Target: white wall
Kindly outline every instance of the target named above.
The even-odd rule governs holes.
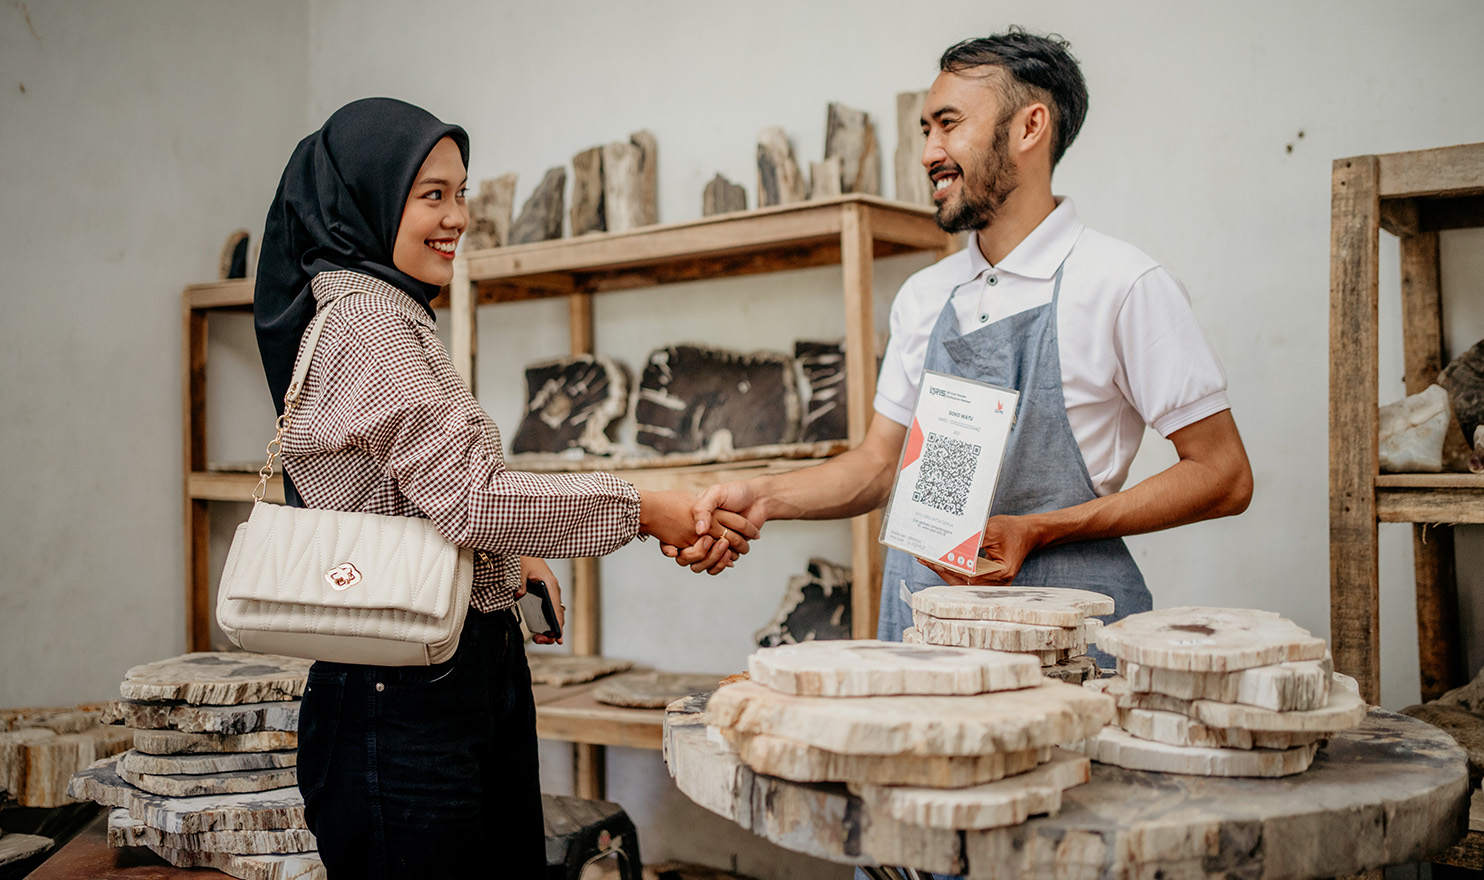
[[[11,466],[0,517],[0,706],[106,697],[126,666],[182,649],[178,289],[213,275],[220,240],[238,225],[256,231],[291,144],[347,100],[380,93],[404,98],[470,130],[474,180],[517,171],[519,202],[545,171],[583,149],[648,127],[659,138],[661,221],[697,218],[703,184],[718,170],[755,193],[754,142],[761,126],[784,125],[802,161],[822,155],[825,104],[833,99],[869,111],[877,121],[889,194],[896,92],[926,87],[947,44],[1016,23],[1065,34],[1085,67],[1093,107],[1055,182],[1092,226],[1141,245],[1187,282],[1197,313],[1229,370],[1232,401],[1256,470],[1256,499],[1244,516],[1131,541],[1159,602],[1267,607],[1327,636],[1327,337],[1330,162],[1337,157],[1484,140],[1484,57],[1477,49],[1484,8],[1475,2],[1125,3],[944,0],[920,11],[900,3],[502,2],[453,1],[431,9],[391,0],[253,3],[143,1],[0,4],[0,242],[8,312],[0,327],[0,449]],[[785,582],[814,554],[845,562],[850,542],[842,524],[774,524],[739,568],[714,580],[690,576],[639,543],[603,562],[606,652],[671,669],[731,671],[742,667],[752,631],[770,617]],[[600,296],[598,347],[637,366],[654,346],[681,341],[783,349],[798,337],[839,335],[839,269],[825,268]],[[773,877],[819,877],[818,866],[755,844],[674,794],[655,753],[611,750],[609,792],[639,820],[647,858],[688,857]],[[566,349],[563,306],[545,301],[482,310],[480,396],[509,436],[519,419],[522,364]],[[213,460],[252,459],[261,448],[264,401],[249,329],[240,323],[213,338]],[[1383,705],[1400,708],[1417,697],[1409,528],[1383,528]],[[1484,234],[1444,235],[1444,279],[1454,353],[1484,335]],[[1381,398],[1401,396],[1395,243],[1383,244]],[[1464,619],[1471,632],[1484,630],[1484,538],[1472,528],[1459,539]],[[899,282],[924,260],[907,256],[877,264],[878,318]],[[1151,435],[1134,477],[1150,474],[1170,461],[1169,445]],[[545,774],[553,791],[567,784],[561,748],[546,748]],[[1484,662],[1475,636],[1470,669]]]

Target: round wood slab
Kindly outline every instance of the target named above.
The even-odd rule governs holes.
[[[1130,769],[1189,775],[1231,777],[1282,777],[1300,773],[1309,768],[1318,746],[1312,744],[1283,749],[1244,749],[1180,746],[1138,738],[1119,727],[1107,726],[1094,737],[1071,746],[1098,762]]]
[[[960,586],[934,586],[912,593],[910,605],[913,609],[941,619],[962,619],[991,620],[1062,627],[1074,627],[1082,624],[1084,618],[1114,613],[1114,599],[1104,594],[1078,589],[1004,586],[986,587]]]
[[[1182,606],[1135,614],[1101,628],[1096,642],[1103,651],[1118,658],[1161,668],[1197,672],[1225,672],[1283,662],[1322,659],[1326,652],[1325,642],[1274,612],[1260,610]]]
[[[1156,693],[1187,700],[1202,699],[1231,703],[1241,703],[1279,711],[1310,710],[1320,708],[1328,702],[1333,664],[1327,652],[1324,658],[1317,660],[1287,662],[1229,672],[1191,672],[1158,668],[1124,660],[1117,660],[1118,673],[1127,681],[1130,691]]]
[[[945,646],[912,645],[874,640],[829,640],[760,649],[749,657],[749,670],[752,680],[781,692],[798,695],[841,696],[900,695],[908,694],[968,695],[1036,686],[1042,678],[1038,660],[1027,655]]]
[[[1085,756],[1062,749],[1054,749],[1049,761],[1029,771],[986,784],[958,789],[947,789],[911,786],[851,786],[873,813],[883,812],[904,823],[942,829],[989,829],[1021,824],[1031,815],[1054,815],[1060,808],[1063,791],[1090,780],[1090,762]]]
[[[665,719],[665,756],[678,787],[697,803],[786,848],[845,864],[894,865],[1000,880],[1043,878],[1165,876],[1224,878],[1229,876],[1315,878],[1348,875],[1386,865],[1418,861],[1453,844],[1467,829],[1469,787],[1463,751],[1444,732],[1413,719],[1372,709],[1363,725],[1332,738],[1304,773],[1280,779],[1231,779],[1164,774],[1093,764],[1090,783],[1065,791],[1060,813],[1008,828],[963,832],[918,827],[873,812],[842,785],[794,783],[753,773],[723,741],[706,736],[704,696],[673,704]]]
[[[959,788],[991,782],[1028,771],[1050,759],[1051,747],[971,756],[851,755],[833,753],[781,737],[727,730],[719,731],[745,763],[756,772],[799,782],[853,782],[862,784],[928,786],[939,788]]]
[[[121,699],[143,701],[178,701],[194,705],[231,705],[295,699],[302,696],[311,660],[274,655],[239,652],[202,652],[187,654],[134,667],[128,670],[120,687]]]
[[[987,620],[940,619],[914,609],[913,616],[914,627],[928,643],[1014,652],[1044,651],[1057,650],[1081,654],[1085,653],[1088,640],[1089,627],[1080,624],[1072,627],[1058,627]]]

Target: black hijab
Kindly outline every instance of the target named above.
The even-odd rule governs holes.
[[[421,108],[390,98],[369,98],[350,103],[334,113],[319,131],[300,141],[286,167],[266,221],[254,292],[254,314],[257,339],[274,404],[280,415],[302,337],[316,310],[309,280],[320,271],[353,270],[378,278],[404,291],[432,315],[431,301],[440,289],[397,270],[393,262],[393,249],[405,204],[416,174],[432,149],[444,136],[455,140],[467,168],[469,153],[468,136],[462,128],[442,122]]]

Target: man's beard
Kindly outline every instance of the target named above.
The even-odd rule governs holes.
[[[971,190],[970,179],[961,165],[957,167],[962,190],[957,202],[946,202],[938,208],[935,219],[940,228],[951,233],[983,229],[992,222],[1005,201],[1018,185],[1016,170],[1010,161],[1008,148],[1009,118],[996,125],[993,141],[990,150],[977,152],[971,156],[976,175],[986,178]]]

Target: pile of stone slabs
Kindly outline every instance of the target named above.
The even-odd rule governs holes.
[[[323,876],[313,836],[306,828],[296,775],[298,710],[311,661],[274,655],[210,652],[189,654],[129,669],[120,687],[121,699],[105,707],[104,720],[134,728],[133,749],[95,764],[72,778],[72,794],[110,806],[109,839],[111,846],[146,846],[177,867],[209,866],[245,880],[294,880]]]
[[[753,771],[798,782],[845,784],[865,809],[882,820],[944,831],[1016,826],[1032,816],[1059,811],[1062,791],[1089,780],[1090,766],[1085,758],[1055,746],[1093,734],[1114,716],[1114,703],[1107,696],[1042,676],[1040,662],[1027,655],[948,646],[911,645],[871,640],[810,641],[760,650],[749,659],[750,680],[723,686],[709,700],[706,719],[718,741],[724,741]]]
[[[967,647],[1026,654],[1037,658],[1045,675],[1074,684],[1099,677],[1099,668],[1086,651],[1102,624],[1095,616],[1114,613],[1114,602],[1109,596],[1091,591],[1066,588],[1000,586],[936,586],[910,594],[914,625],[903,632],[904,643]]]
[[[72,775],[96,761],[127,749],[132,741],[132,732],[102,723],[102,705],[81,705],[69,707],[0,710],[0,794],[0,801],[10,799],[25,807],[54,808],[74,802],[67,792]]]
[[[1275,613],[1257,610],[1184,606],[1133,615],[1105,627],[1098,638],[1100,648],[1117,659],[1118,676],[1086,684],[1116,698],[1118,721],[1076,747],[1096,761],[1132,769],[1211,776],[1276,777],[1306,771],[1325,738],[1360,724],[1368,710],[1353,679],[1334,673],[1324,641]]]

